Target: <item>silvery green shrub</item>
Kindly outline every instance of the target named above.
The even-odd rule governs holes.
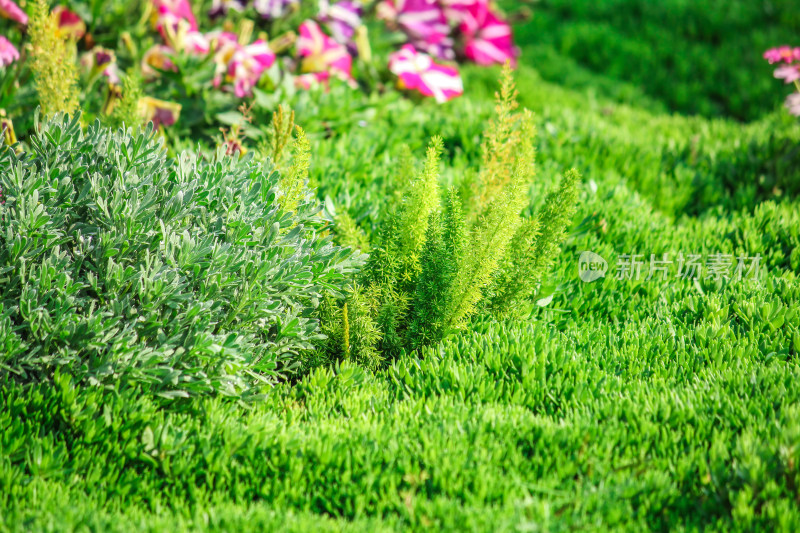
[[[209,162],[188,152],[171,159],[150,130],[133,134],[107,130],[96,124],[82,130],[78,119],[61,116],[40,125],[26,153],[6,149],[0,156],[0,185],[5,200],[0,209],[0,371],[28,381],[46,379],[59,368],[86,382],[111,386],[121,381],[143,385],[149,390],[168,397],[207,392],[238,396],[255,393],[258,384],[274,382],[297,371],[300,354],[312,349],[321,336],[318,323],[310,316],[324,293],[338,294],[360,259],[323,236],[319,209],[312,192],[305,190],[295,213],[281,208],[278,172],[267,162],[218,156]]]

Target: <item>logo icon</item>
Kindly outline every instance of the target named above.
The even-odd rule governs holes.
[[[605,277],[608,270],[608,263],[602,256],[590,251],[584,251],[580,254],[579,261],[579,278],[584,282],[589,283],[601,278]]]

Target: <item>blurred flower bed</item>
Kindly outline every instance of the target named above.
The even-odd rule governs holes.
[[[122,97],[127,77],[139,91],[138,108],[142,121],[152,121],[164,134],[189,141],[213,134],[221,123],[234,126],[236,131],[247,127],[233,120],[244,102],[257,102],[259,108],[273,110],[278,102],[304,91],[358,90],[369,94],[397,89],[409,98],[431,98],[442,104],[464,93],[459,66],[465,63],[484,65],[515,63],[520,51],[514,44],[511,26],[498,8],[487,0],[384,0],[380,1],[220,0],[153,0],[145,2],[86,0],[51,7],[57,34],[73,48],[80,75],[81,110],[88,119],[109,115]],[[12,120],[21,139],[30,130],[36,101],[30,69],[29,17],[33,1],[0,0],[0,77],[0,105],[5,121]]]

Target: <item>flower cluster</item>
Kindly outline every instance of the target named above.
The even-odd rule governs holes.
[[[145,52],[142,67],[145,76],[153,77],[164,71],[175,70],[174,55],[180,52],[201,55],[211,54],[216,68],[215,87],[231,90],[238,97],[250,96],[264,74],[278,61],[278,52],[293,49],[294,54],[281,62],[280,75],[294,75],[294,86],[303,89],[328,85],[334,78],[357,88],[353,73],[355,58],[371,56],[363,22],[366,10],[358,0],[320,1],[317,15],[300,23],[296,34],[291,32],[268,42],[260,38],[252,43],[243,42],[242,33],[248,38],[253,31],[236,34],[220,31],[203,34],[199,30],[188,0],[153,0],[153,25],[165,41]],[[397,77],[399,87],[433,97],[439,102],[445,102],[463,93],[463,86],[457,67],[435,61],[453,62],[457,57],[485,65],[515,61],[517,52],[513,44],[510,26],[491,9],[488,0],[389,0],[377,5],[376,12],[393,28],[404,32],[409,42],[388,57],[388,70]],[[210,11],[212,17],[253,9],[264,18],[273,20],[298,11],[298,2],[283,0],[215,0]]]
[[[487,0],[313,0],[212,0],[208,17],[196,11],[197,5],[189,0],[148,0],[143,3],[146,16],[140,20],[151,26],[153,41],[141,51],[127,32],[120,36],[125,48],[119,51],[124,64],[133,59],[135,79],[150,83],[151,92],[165,100],[149,97],[137,102],[140,114],[165,127],[177,122],[182,106],[168,101],[210,90],[226,92],[236,98],[251,98],[256,87],[292,86],[303,91],[318,88],[327,91],[334,82],[367,89],[385,86],[388,80],[399,88],[444,103],[464,93],[458,62],[468,61],[483,65],[515,63],[518,52],[513,42],[511,27]],[[76,44],[86,95],[101,81],[107,93],[102,112],[109,112],[123,95],[123,75],[118,66],[115,51],[108,48],[110,40],[104,36],[100,47],[79,14],[82,10],[69,4],[75,11],[60,4],[51,11],[59,38]],[[383,21],[383,31],[395,32],[386,42],[399,43],[396,49],[373,55],[365,22],[375,19]],[[0,69],[20,61],[19,42],[12,36],[0,36]],[[24,39],[28,17],[15,0],[0,0],[0,17],[9,18],[22,27],[19,33]],[[382,31],[379,25],[370,25],[370,32]],[[220,97],[218,102],[230,103],[229,97]],[[184,116],[197,116],[188,108]],[[202,28],[210,22],[217,28]]]
[[[514,44],[510,25],[493,10],[488,0],[386,0],[378,6],[379,16],[405,33],[411,45],[416,49],[427,53],[439,59],[452,60],[460,56],[481,65],[502,64],[508,61],[514,64],[518,55],[518,51]]]
[[[770,64],[779,64],[774,73],[774,78],[783,80],[786,84],[794,84],[797,90],[788,96],[785,104],[790,113],[796,116],[800,116],[800,47],[781,46],[767,50],[763,56]]]
[[[399,84],[401,88],[414,89],[426,96],[432,96],[440,103],[445,102],[463,93],[463,84],[456,68],[436,64],[429,55],[419,52],[411,45],[405,45],[400,51],[390,55],[389,67],[391,71],[399,77]]]
[[[160,71],[175,70],[174,55],[181,52],[199,56],[212,55],[216,68],[214,83],[215,87],[230,87],[238,98],[252,95],[252,90],[263,74],[275,61],[276,57],[265,40],[259,39],[251,43],[242,43],[239,36],[228,32],[217,31],[204,34],[200,31],[188,0],[153,0],[154,8],[153,26],[161,34],[165,44],[156,44],[143,55],[142,70],[146,77],[156,77]]]

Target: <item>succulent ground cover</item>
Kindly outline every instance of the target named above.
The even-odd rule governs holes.
[[[686,57],[717,59],[709,41],[736,41],[731,31],[752,20],[753,55],[725,80],[750,72],[754,83],[718,99],[712,82],[673,70],[675,85],[693,96],[685,101],[637,77],[636,69],[607,69],[563,43],[591,38],[623,51],[669,29],[655,4],[630,0],[604,3],[534,3],[533,20],[509,12],[521,52],[514,75],[520,109],[497,107],[499,67],[460,65],[465,94],[444,104],[393,90],[373,93],[333,82],[328,91],[255,92],[253,109],[226,110],[228,136],[214,141],[197,126],[133,135],[60,116],[26,136],[20,153],[5,152],[1,159],[0,298],[0,529],[13,531],[248,530],[338,531],[797,530],[800,526],[800,366],[800,124],[785,108],[774,68],[794,64],[773,52],[771,67],[761,54],[797,28],[797,18],[779,2],[762,12],[753,2],[735,2],[715,16],[714,3],[669,3],[671,16],[684,22]],[[486,177],[507,175],[486,147],[505,109],[525,136],[517,138],[512,163],[535,151],[535,174],[525,178],[524,194]],[[512,235],[501,254],[476,220],[492,205],[490,189],[522,206],[497,227]],[[442,295],[467,294],[459,276],[481,289],[467,312],[457,317]],[[628,9],[601,23],[597,18],[613,6]],[[467,276],[488,262],[490,276]],[[771,103],[753,98],[770,86]]]

